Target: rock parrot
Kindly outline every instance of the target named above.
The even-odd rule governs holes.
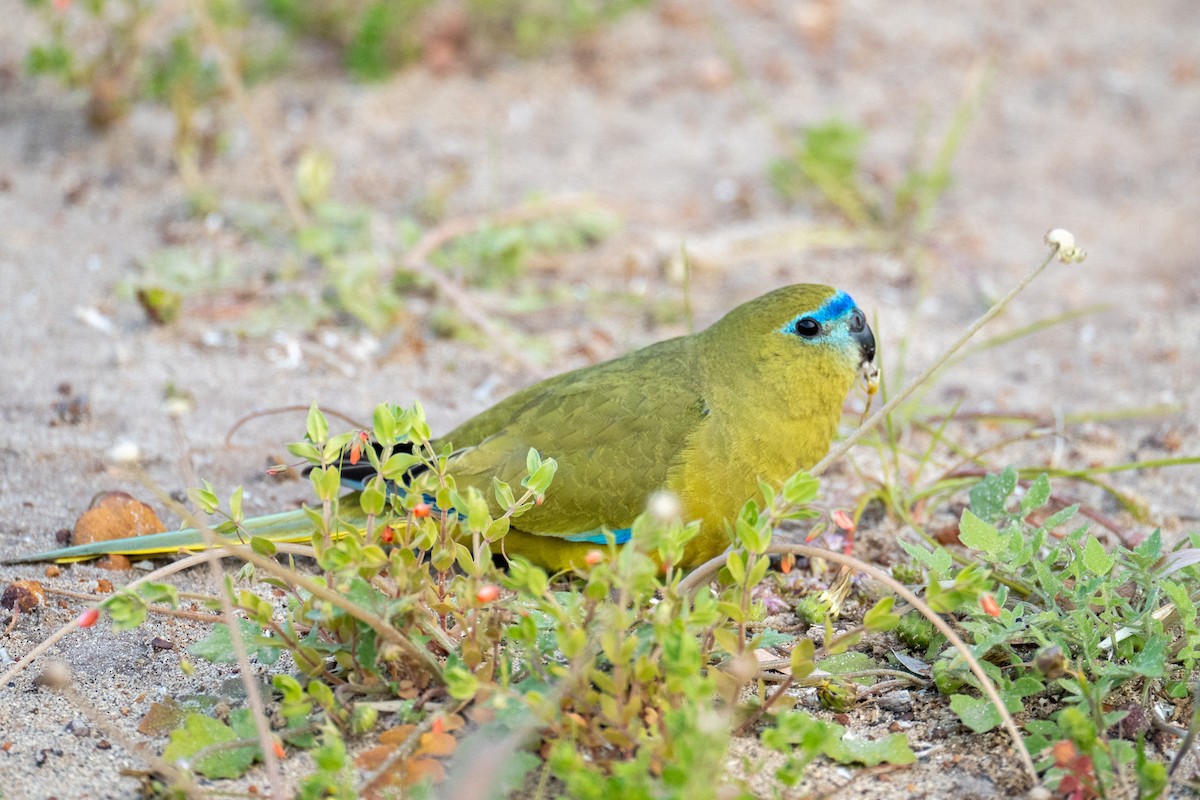
[[[558,470],[543,503],[521,515],[496,548],[554,570],[583,565],[584,556],[611,535],[619,545],[629,540],[631,525],[655,492],[666,489],[679,499],[684,521],[700,520],[700,534],[689,543],[682,567],[693,567],[721,552],[730,543],[726,527],[747,500],[759,495],[758,480],[778,484],[800,469],[811,467],[826,454],[840,418],[843,402],[859,374],[873,364],[876,343],[865,316],[848,294],[827,286],[804,284],[783,287],[743,304],[703,331],[654,344],[612,360],[551,377],[513,394],[433,442],[455,448],[446,465],[460,489],[473,485],[489,498],[494,477],[516,486],[525,474],[528,449],[557,460]],[[17,560],[78,559],[110,553],[143,554],[202,548],[203,540],[198,531],[179,531],[65,548]],[[243,521],[249,533],[279,540],[307,540],[314,528],[302,510]],[[365,462],[343,471],[343,480],[360,487],[374,474]],[[363,515],[350,494],[341,502],[342,521]]]

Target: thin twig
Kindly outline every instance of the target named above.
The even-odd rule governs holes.
[[[195,563],[207,563],[218,586],[218,597],[222,607],[222,613],[230,633],[230,641],[238,664],[242,682],[247,694],[247,704],[251,710],[272,795],[279,800],[289,797],[291,793],[283,777],[275,747],[275,741],[266,714],[259,687],[253,676],[253,670],[234,608],[228,594],[224,589],[225,572],[218,563],[225,554],[216,549],[209,549],[185,561]],[[135,467],[133,471],[136,478],[204,535],[210,548],[219,547],[220,539],[188,509],[173,499],[147,476],[143,471]]]
[[[1180,744],[1179,749],[1168,770],[1168,776],[1173,779],[1175,773],[1185,757],[1192,748],[1200,730],[1200,678],[1193,683],[1193,709],[1187,732]]]
[[[854,445],[927,381],[935,373],[969,340],[989,321],[1001,311],[1040,274],[1059,253],[1059,245],[1054,245],[1047,256],[1027,273],[1007,294],[991,307],[973,323],[935,360],[899,393],[879,409],[809,471],[814,476],[819,476],[831,465],[846,454]]]
[[[182,790],[188,798],[203,798],[205,794],[188,773],[163,759],[142,744],[134,741],[124,731],[105,716],[73,687],[68,685],[58,690],[69,702],[77,708],[110,739],[115,741],[128,752],[144,760],[151,768],[171,781],[173,790]]]
[[[64,625],[36,646],[28,653],[0,676],[0,687],[6,685],[42,654],[55,644],[81,626],[82,614]],[[131,590],[144,583],[162,578],[204,562],[203,554],[180,560],[150,573],[124,586],[121,591]]]
[[[339,608],[350,616],[368,625],[384,639],[397,645],[416,662],[421,665],[431,678],[440,684],[445,682],[440,663],[427,651],[414,643],[383,618],[353,603],[324,583],[305,577],[283,567],[273,559],[259,554],[250,547],[217,538],[206,525],[187,509],[142,474],[142,481],[160,500],[183,518],[194,528],[212,537],[211,543],[212,549],[194,558],[202,560],[208,552],[217,553],[222,557],[233,555],[285,581],[290,585],[299,587]]]
[[[231,447],[234,434],[248,422],[267,416],[286,413],[308,413],[312,407],[298,404],[276,407],[252,412],[241,417],[227,431],[224,442],[226,447]],[[365,429],[369,428],[346,414],[333,409],[322,407],[321,411],[327,417],[335,417],[347,423],[354,429]]]
[[[276,740],[272,732],[259,686],[254,674],[243,634],[230,594],[226,589],[226,574],[220,563],[220,558],[214,550],[206,550],[204,554],[213,578],[218,584],[218,596],[229,633],[231,646],[234,652],[258,737],[263,763],[266,770],[272,796],[278,800],[285,800],[293,795],[283,776],[280,766]],[[215,541],[216,536],[207,530],[207,535]]]
[[[196,612],[170,608],[166,606],[147,604],[146,610],[151,613],[205,623],[222,621],[222,615],[209,612]],[[48,594],[96,603],[104,602],[105,598],[93,593],[76,592],[48,586],[43,586],[44,591]]]

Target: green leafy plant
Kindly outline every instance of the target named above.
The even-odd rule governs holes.
[[[785,200],[815,202],[836,211],[853,227],[875,237],[867,240],[869,244],[899,248],[920,241],[930,229],[936,204],[950,185],[952,162],[981,102],[987,83],[985,70],[972,83],[957,107],[942,140],[930,155],[916,154],[897,185],[886,185],[865,175],[860,161],[868,132],[860,126],[835,118],[804,128],[786,148],[786,153],[770,162],[767,171],[772,186]]]
[[[317,530],[308,548],[325,579],[301,578],[268,559],[277,546],[243,525],[238,492],[225,512],[210,486],[192,493],[203,510],[223,518],[217,529],[241,532],[247,543],[245,579],[255,575],[289,592],[284,612],[251,591],[225,584],[229,602],[244,616],[237,625],[248,653],[268,665],[287,652],[298,673],[274,677],[281,715],[293,733],[283,739],[292,746],[309,746],[312,731],[325,726],[325,757],[312,785],[339,786],[338,737],[361,735],[375,726],[377,701],[425,695],[446,709],[472,708],[490,718],[491,738],[511,738],[517,751],[540,740],[548,769],[575,796],[710,796],[718,785],[746,791],[723,767],[743,689],[754,681],[756,648],[793,641],[756,623],[765,615],[757,593],[767,574],[772,531],[784,520],[813,518],[818,482],[800,473],[777,490],[764,485],[765,505],[749,504],[739,519],[720,586],[684,590],[678,562],[698,526],[645,513],[634,525],[631,546],[598,546],[588,559],[591,568],[567,581],[517,558],[501,569],[493,562],[511,522],[553,489],[555,462],[531,451],[521,488],[496,483],[492,505],[477,491],[460,492],[444,465],[447,452],[434,451],[420,407],[379,406],[370,435],[377,447],[366,446],[364,431],[332,435],[322,414],[312,410],[305,439],[290,450],[309,462],[317,504],[308,512]],[[218,778],[250,767],[254,749],[226,747],[245,734],[233,723],[188,718],[173,745],[201,774]],[[845,763],[905,762],[912,754],[897,739],[863,750],[832,729],[822,753]],[[177,598],[159,584],[147,583],[139,593],[119,592],[105,606],[122,628],[140,624],[153,603],[174,603]],[[338,464],[368,458],[380,475],[353,499],[361,513],[343,514]],[[219,662],[236,658],[230,628],[220,625],[188,650],[193,657]],[[792,662],[801,678],[814,667],[811,645],[793,650]],[[819,668],[852,675],[863,663],[823,661]],[[895,625],[885,607],[871,617],[872,630]],[[404,773],[376,775],[377,785],[407,785]]]
[[[1049,695],[1061,706],[1052,718],[1026,721],[1029,751],[1042,757],[1052,783],[1070,789],[1087,784],[1091,792],[1103,793],[1134,785],[1142,786],[1137,796],[1153,797],[1165,787],[1166,764],[1147,756],[1143,742],[1158,712],[1154,706],[1188,697],[1200,649],[1196,617],[1197,539],[1187,548],[1167,553],[1157,530],[1135,548],[1105,548],[1084,524],[1068,529],[1078,509],[1072,506],[1046,515],[1051,485],[1043,474],[1017,499],[1018,472],[1012,469],[988,476],[970,491],[971,505],[961,518],[961,541],[969,550],[971,563],[955,571],[949,552],[902,545],[929,573],[928,598],[933,606],[948,605],[971,613],[959,626],[999,688],[1010,712],[1024,711],[1027,697]],[[932,665],[935,680],[964,724],[980,733],[1000,724],[994,706],[961,691],[972,682],[953,653],[946,653]],[[961,588],[964,574],[980,575],[981,567],[992,577],[964,591],[943,588],[948,579]]]
[[[821,715],[849,712],[865,697],[902,686],[938,691],[966,729],[979,734],[1004,725],[1028,774],[1070,796],[1161,796],[1173,778],[1164,747],[1148,730],[1181,737],[1186,750],[1200,726],[1192,695],[1200,643],[1196,612],[1200,535],[1169,550],[1156,531],[1136,546],[1106,546],[1084,525],[1071,526],[1078,508],[1057,503],[1045,474],[1026,481],[1012,468],[958,484],[971,503],[959,516],[958,546],[900,544],[911,559],[892,574],[842,553],[778,541],[776,532],[785,521],[855,528],[849,514],[821,509],[816,478],[801,472],[778,486],[763,485],[729,528],[729,550],[684,576],[677,565],[696,530],[660,503],[635,521],[629,545],[599,544],[585,557],[587,568],[555,575],[518,558],[504,559],[504,540],[515,520],[554,491],[555,461],[530,450],[519,487],[495,482],[489,494],[460,488],[447,467],[451,446],[435,449],[421,408],[380,405],[369,429],[334,434],[314,405],[292,454],[306,462],[316,503],[304,511],[314,530],[307,544],[280,544],[261,534],[270,524],[244,518],[236,489],[224,509],[212,485],[190,492],[194,503],[242,541],[227,548],[246,562],[237,579],[258,580],[279,590],[274,601],[226,578],[210,606],[237,611],[188,652],[207,661],[274,664],[274,731],[256,725],[257,749],[243,712],[218,721],[185,716],[169,748],[202,775],[236,775],[260,755],[268,765],[275,746],[318,747],[305,795],[366,796],[452,779],[460,758],[498,787],[556,780],[567,797],[749,797],[746,775],[725,772],[733,739],[756,734],[781,794],[800,785],[817,757],[845,764],[909,764],[916,758],[901,734],[864,741]],[[139,625],[149,613],[171,613],[179,595],[151,575],[103,603],[121,629]],[[798,555],[847,567],[814,595],[791,576]],[[384,713],[396,716],[367,761],[348,766],[344,741],[373,733]],[[342,468],[366,459],[377,473],[358,492],[342,495]],[[898,663],[886,665],[857,647],[866,639],[887,642]],[[283,566],[274,555],[312,557],[317,575]],[[886,588],[871,598],[851,581],[852,567]],[[815,689],[816,706],[800,711],[796,687]],[[477,725],[455,757],[464,715]],[[925,458],[893,435],[891,447],[908,458]],[[876,414],[887,414],[911,392],[906,389]],[[768,615],[789,610],[787,631]],[[471,760],[468,744],[488,757]]]
[[[321,38],[340,46],[347,70],[360,80],[379,80],[421,57],[436,67],[444,67],[449,59],[485,60],[505,51],[530,56],[555,45],[576,40],[632,9],[647,5],[647,0],[577,0],[563,4],[549,4],[535,0],[468,0],[458,8],[448,9],[431,0],[324,0],[318,3],[301,0],[267,0],[266,11],[296,34]]]

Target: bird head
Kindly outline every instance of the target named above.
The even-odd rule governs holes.
[[[846,388],[860,370],[872,364],[875,356],[875,339],[863,313],[848,294],[828,286],[809,284],[798,284],[780,288],[734,309],[706,332],[727,358],[749,359],[757,372],[780,371],[795,374],[798,370],[812,380],[818,376],[845,378]]]

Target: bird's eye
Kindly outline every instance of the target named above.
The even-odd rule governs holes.
[[[806,338],[811,338],[817,336],[821,331],[821,326],[816,320],[810,317],[805,317],[796,321],[794,328],[795,332],[800,336]]]
[[[859,333],[863,331],[866,325],[865,316],[861,310],[855,309],[851,314],[849,318],[849,328],[852,333]]]

